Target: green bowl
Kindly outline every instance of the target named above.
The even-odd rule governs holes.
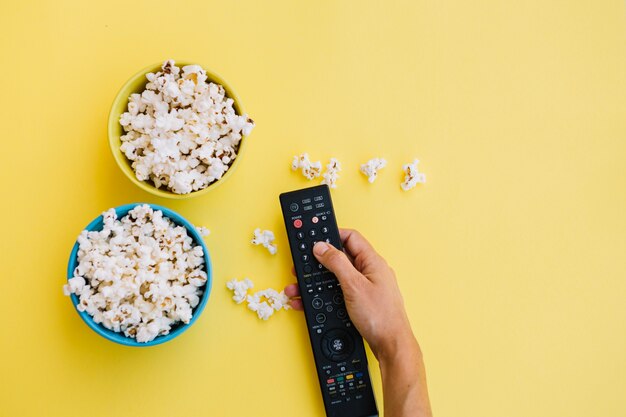
[[[143,92],[148,81],[145,76],[148,72],[155,72],[160,70],[162,62],[148,67],[140,71],[128,80],[120,90],[115,98],[109,114],[108,127],[109,144],[114,158],[123,173],[135,184],[142,189],[156,196],[174,199],[187,199],[205,194],[227,180],[232,174],[239,163],[247,143],[247,137],[242,135],[236,157],[223,177],[203,189],[186,194],[177,194],[161,188],[156,188],[152,181],[138,181],[130,162],[121,150],[121,137],[124,133],[123,128],[119,122],[121,114],[127,111],[128,100],[131,94]],[[234,108],[237,114],[241,115],[245,113],[238,97],[234,91],[222,77],[202,66],[206,73],[209,82],[213,82],[223,86],[228,97],[234,100]],[[199,64],[187,62],[176,62],[177,66],[181,67],[186,65]]]

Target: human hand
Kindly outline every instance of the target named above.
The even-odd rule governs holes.
[[[363,236],[358,231],[347,229],[340,229],[340,235],[345,253],[325,242],[317,242],[312,251],[319,262],[336,275],[341,285],[347,310],[351,320],[370,346],[375,356],[380,360],[381,356],[392,355],[405,343],[414,344],[414,339],[394,272]],[[292,284],[285,287],[285,294],[291,297],[300,297],[298,284]],[[293,298],[290,303],[294,309],[303,310],[302,301],[298,298]]]

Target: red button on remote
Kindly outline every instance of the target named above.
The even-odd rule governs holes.
[[[301,219],[296,219],[293,223],[294,227],[297,228],[301,228],[303,223]]]
[[[312,222],[315,224],[318,223],[319,220],[318,217],[317,218],[316,216],[312,218]]]

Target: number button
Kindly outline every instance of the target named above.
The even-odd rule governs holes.
[[[309,260],[309,255],[307,254],[303,254],[301,258],[303,262],[308,262]]]
[[[310,231],[309,229],[309,235],[310,237],[314,237],[318,234],[317,233],[315,229],[311,229]]]
[[[323,234],[328,234],[329,232],[329,231],[328,227],[325,226],[321,228],[322,235]]]
[[[303,232],[300,231],[296,233],[296,238],[300,240],[304,238],[305,236]]]
[[[306,243],[302,242],[298,245],[299,250],[301,251],[305,251],[307,248],[307,247]]]

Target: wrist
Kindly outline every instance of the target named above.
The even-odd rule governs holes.
[[[381,366],[381,367],[394,364],[398,362],[402,362],[412,357],[421,358],[421,350],[417,341],[409,327],[401,332],[397,332],[383,340],[374,353]]]

